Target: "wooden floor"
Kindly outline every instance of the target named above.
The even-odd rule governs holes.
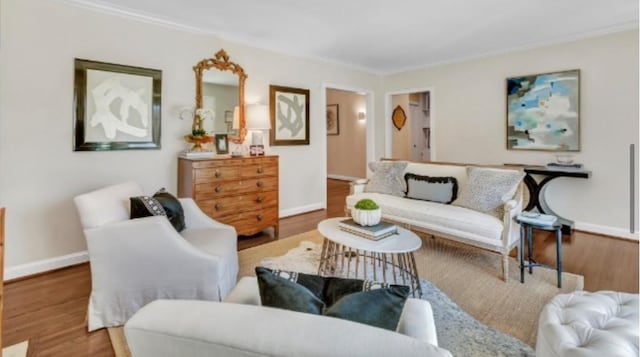
[[[5,289],[3,342],[5,346],[29,339],[29,356],[62,356],[66,357],[83,356],[113,356],[107,332],[103,330],[91,333],[86,332],[85,316],[90,288],[90,273],[88,263],[7,284]],[[565,238],[563,242],[564,271],[580,274],[585,277],[585,290],[613,290],[638,293],[638,243],[579,232],[575,232],[573,236]],[[328,209],[282,219],[280,225],[280,239],[314,229],[321,219],[343,215],[344,198],[348,193],[348,183],[328,179]],[[537,234],[535,239],[534,254],[539,261],[546,264],[555,264],[555,240],[550,234]],[[272,237],[266,234],[252,237],[242,237],[239,241],[239,250],[273,241]]]

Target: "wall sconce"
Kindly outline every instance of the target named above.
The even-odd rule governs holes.
[[[357,116],[359,120],[365,120],[366,118],[366,113],[363,111],[359,111],[361,112],[358,112]]]

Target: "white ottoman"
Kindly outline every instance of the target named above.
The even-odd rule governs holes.
[[[628,356],[638,357],[639,353],[638,343],[639,339],[639,320],[638,307],[639,301],[638,294],[632,294],[608,291],[590,292],[579,291],[569,294],[562,294],[555,297],[543,308],[539,320],[536,348],[536,357],[545,357],[567,356],[576,357],[604,357]]]

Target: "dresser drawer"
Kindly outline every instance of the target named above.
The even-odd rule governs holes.
[[[267,192],[256,192],[256,193],[225,197],[214,199],[197,201],[198,206],[208,215],[213,218],[217,218],[245,211],[263,210],[268,207],[277,206],[278,192],[274,191]]]
[[[198,169],[194,170],[195,182],[197,184],[202,183],[215,182],[225,180],[231,180],[238,179],[240,175],[239,174],[240,168],[235,166],[230,166],[226,167],[220,167],[206,168]]]
[[[228,196],[240,193],[247,193],[271,191],[277,191],[278,188],[277,177],[266,177],[264,178],[242,179],[234,181],[227,181],[197,184],[196,185],[195,201],[197,201]]]
[[[260,163],[256,164],[253,164],[240,167],[240,177],[254,177],[273,176],[277,176],[278,172],[278,168],[276,163]]]
[[[238,235],[251,235],[259,232],[268,227],[276,226],[278,221],[278,213],[276,207],[272,207],[267,209],[240,213],[223,217],[217,220],[224,223],[235,227]]]

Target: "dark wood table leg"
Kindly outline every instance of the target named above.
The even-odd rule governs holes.
[[[562,288],[562,234],[561,229],[556,229],[556,242],[557,264],[557,284],[558,288]]]

